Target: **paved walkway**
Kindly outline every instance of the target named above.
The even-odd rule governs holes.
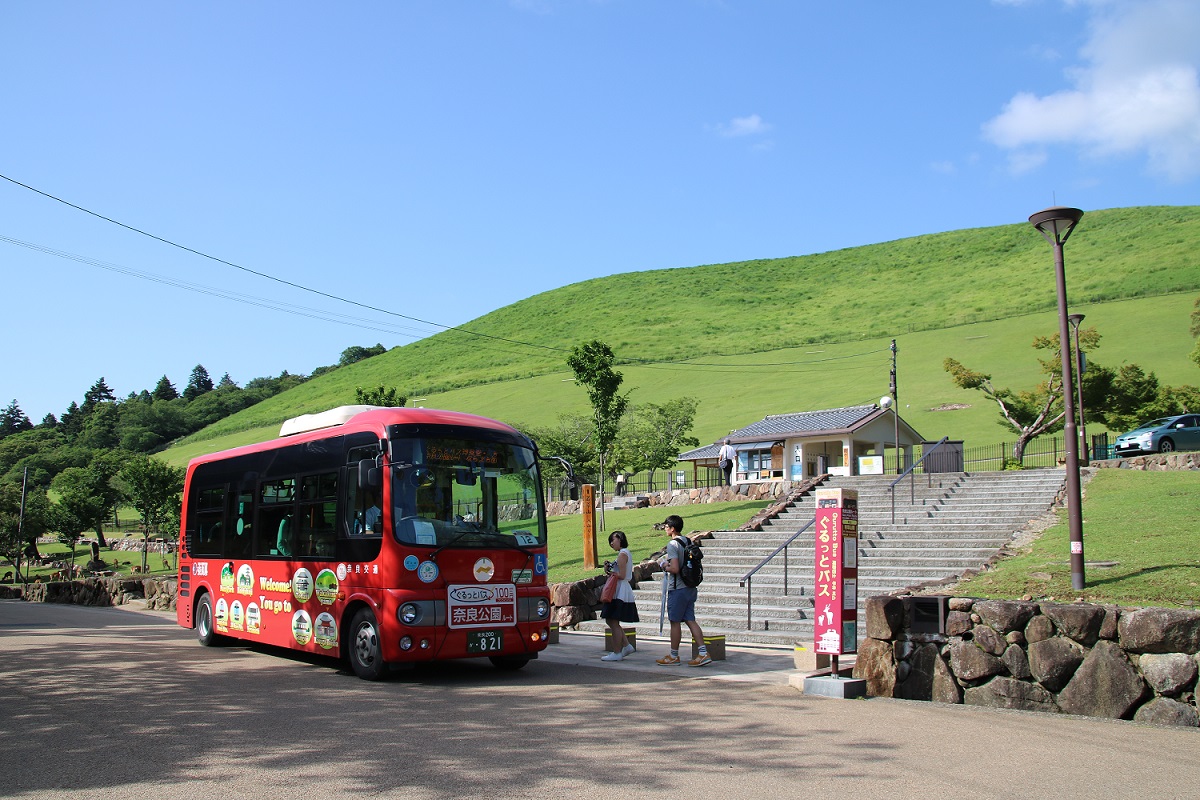
[[[686,674],[691,677],[737,682],[751,682],[786,686],[795,678],[802,678],[805,673],[796,670],[793,648],[762,646],[727,646],[725,659],[700,668],[693,668],[684,663],[677,667],[666,667],[656,664],[655,660],[669,652],[668,637],[637,636],[637,652],[618,662],[605,662],[600,659],[606,654],[604,633],[562,631],[558,644],[552,644],[539,655],[539,659],[558,663],[601,667],[619,671],[648,672],[663,674]],[[689,659],[691,652],[690,638],[686,634],[680,649],[681,659]],[[839,667],[853,666],[853,656],[843,656],[839,661]]]

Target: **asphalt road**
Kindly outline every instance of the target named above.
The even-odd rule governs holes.
[[[791,655],[733,650],[728,661],[700,669],[656,667],[662,644],[644,641],[641,652],[618,664],[602,663],[599,637],[564,634],[563,641],[520,672],[497,672],[486,662],[444,663],[378,683],[361,682],[334,662],[242,647],[203,648],[167,614],[0,601],[0,797],[36,798],[239,799],[602,797],[778,798],[837,794],[847,798],[1099,798],[1121,796],[1192,798],[1200,795],[1200,732],[1101,720],[878,699],[848,701],[806,696],[787,685]]]

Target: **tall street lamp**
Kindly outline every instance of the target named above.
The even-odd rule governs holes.
[[[1072,377],[1063,246],[1084,214],[1079,208],[1051,207],[1031,215],[1028,220],[1054,248],[1060,336],[1063,394],[1065,415],[1064,432],[1066,459],[1065,463],[1072,581],[1072,588],[1078,590],[1085,589],[1079,458],[1079,439],[1076,431],[1074,387]]]
[[[1085,315],[1080,313],[1069,314],[1068,319],[1074,330],[1075,345],[1076,395],[1080,429],[1081,447],[1081,462],[1082,466],[1090,465],[1089,445],[1086,433],[1085,413],[1082,395],[1082,383],[1085,366],[1080,344],[1079,332],[1081,323],[1085,319]]]

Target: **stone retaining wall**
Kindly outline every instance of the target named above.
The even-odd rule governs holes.
[[[1191,451],[1110,459],[1090,462],[1090,466],[1101,468],[1115,468],[1148,471],[1156,471],[1195,470],[1200,469],[1200,451]]]
[[[30,602],[59,603],[92,606],[115,606],[135,602],[143,602],[147,609],[173,611],[175,607],[176,578],[98,578],[94,577],[79,580],[43,582],[36,581],[24,586],[0,586],[0,599],[23,599]]]
[[[865,639],[860,645],[853,676],[867,680],[868,695],[1131,720],[1156,724],[1200,727],[1196,696],[1200,659],[1200,611],[976,599],[961,597],[914,597],[882,596],[868,598],[865,610]],[[923,632],[923,623],[936,618],[939,606],[944,613],[944,623],[937,632]]]

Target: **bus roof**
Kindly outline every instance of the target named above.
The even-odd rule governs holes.
[[[476,427],[522,434],[507,424],[481,416],[462,412],[421,408],[394,408],[358,405],[340,407],[287,420],[283,424],[279,438],[195,457],[188,464],[194,464],[222,459],[227,457],[263,451],[290,444],[317,440],[353,431],[377,429],[396,424],[434,424]]]

